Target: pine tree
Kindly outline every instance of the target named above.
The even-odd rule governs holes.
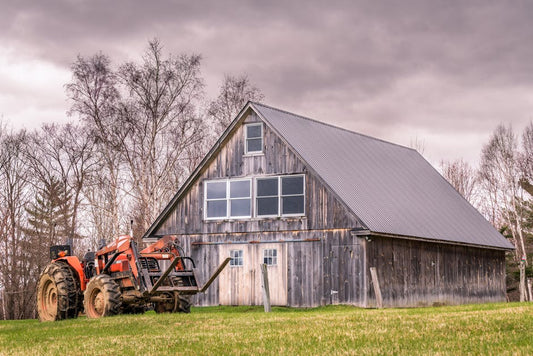
[[[70,207],[71,196],[68,191],[65,184],[52,175],[43,185],[35,197],[35,201],[29,204],[25,209],[28,215],[28,226],[23,231],[27,237],[28,249],[31,249],[32,256],[37,260],[38,266],[42,268],[49,261],[49,247],[56,244],[65,244],[71,236],[69,236],[69,228],[72,215]]]

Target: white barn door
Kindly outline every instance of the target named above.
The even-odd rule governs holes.
[[[271,304],[276,305],[283,306],[287,305],[287,249],[285,243],[276,243],[266,244],[261,243],[257,244],[237,244],[219,245],[220,264],[227,257],[232,257],[233,259],[219,277],[219,301],[221,305],[263,305],[262,297],[261,274],[260,264],[266,262],[267,266],[271,299]]]

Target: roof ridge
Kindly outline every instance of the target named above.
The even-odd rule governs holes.
[[[402,148],[414,151],[420,154],[416,149],[396,143],[392,142],[365,134],[354,131],[338,126],[318,120],[301,115],[297,114],[281,109],[272,106],[257,102],[250,101],[250,104],[260,106],[280,112],[293,116],[306,120],[326,126],[353,134],[392,145]]]

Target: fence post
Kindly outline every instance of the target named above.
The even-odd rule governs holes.
[[[377,308],[383,308],[383,302],[377,274],[376,269],[375,267],[370,267],[370,271],[374,290],[376,298]]]
[[[527,285],[529,293],[529,301],[532,301],[533,303],[533,292],[532,287],[533,279],[529,278],[527,280]]]
[[[267,312],[271,312],[270,295],[268,277],[267,265],[263,263],[264,264],[260,264],[261,270],[262,280],[261,278],[262,284],[264,311]]]
[[[525,275],[525,265],[526,257],[524,256],[520,262],[520,267],[519,265],[520,271],[520,282],[519,286],[520,298],[520,302],[528,301],[527,300],[526,280]]]

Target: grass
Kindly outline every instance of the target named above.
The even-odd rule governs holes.
[[[431,308],[366,310],[347,306],[332,306],[308,309],[273,308],[273,313],[263,313],[261,307],[221,307],[193,308],[191,314],[157,314],[150,312],[143,315],[126,315],[95,320],[90,320],[83,317],[73,320],[43,323],[33,320],[11,321],[0,321],[0,354],[5,355],[108,355],[112,354],[129,355],[147,354],[152,355],[173,355],[177,353],[211,355],[236,354],[283,354],[298,355],[321,354],[363,354],[410,355],[424,354],[439,355],[477,354],[500,355],[533,355],[533,304],[504,303]]]

